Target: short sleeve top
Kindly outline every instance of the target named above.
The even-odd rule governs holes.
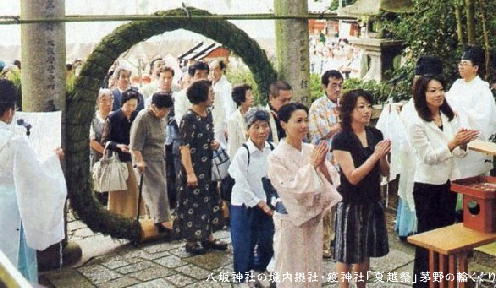
[[[145,161],[162,160],[165,153],[165,127],[166,123],[165,119],[158,119],[153,113],[151,109],[144,109],[139,112],[132,125],[130,139],[130,144],[133,150],[140,151],[143,155]]]
[[[197,171],[202,171],[206,174],[211,172],[207,172],[211,169],[211,161],[213,156],[213,152],[210,148],[210,143],[214,140],[213,121],[212,114],[209,110],[206,117],[201,116],[190,109],[184,114],[179,128],[181,139],[181,146],[189,146],[191,158],[195,173],[200,173]],[[207,177],[211,177],[209,173]]]
[[[368,147],[363,147],[357,136],[351,130],[343,130],[333,138],[331,151],[339,150],[341,151],[350,152],[354,165],[356,168],[362,165],[374,152],[376,144],[383,139],[382,133],[377,129],[370,127],[366,127],[365,130],[367,139]],[[341,183],[337,190],[342,196],[344,202],[365,203],[372,201],[376,201],[380,200],[380,162],[378,161],[368,175],[364,178],[356,185],[352,185],[348,180],[342,171],[340,173]]]

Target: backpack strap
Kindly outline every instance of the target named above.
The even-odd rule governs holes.
[[[271,141],[267,141],[270,147],[270,148],[272,152],[275,148],[272,143]]]
[[[248,166],[250,162],[250,156],[249,149],[246,143],[244,143],[241,145],[245,148],[246,148],[248,155],[247,153],[248,157]],[[272,152],[275,148],[272,143],[271,141],[267,141],[270,147],[270,148]]]
[[[241,145],[245,148],[246,148],[248,155],[247,153],[248,157],[247,155],[248,159],[248,166],[250,162],[250,154],[249,149],[246,143],[244,143]]]

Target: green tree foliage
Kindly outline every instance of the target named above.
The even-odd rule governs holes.
[[[364,89],[371,93],[373,97],[373,104],[381,104],[389,101],[390,97],[392,102],[399,102],[410,98],[410,94],[402,91],[409,91],[409,86],[404,88],[403,83],[400,83],[393,85],[387,82],[365,81],[356,78],[344,80],[343,87],[343,93],[356,89]],[[304,103],[309,105],[312,103],[318,98],[322,97],[324,92],[320,82],[320,76],[317,74],[310,74],[310,88],[311,92],[310,103]]]
[[[330,11],[334,11],[338,9],[339,7],[339,1],[343,1],[342,2],[343,7],[354,4],[357,0],[332,0],[332,1],[329,8]]]
[[[248,69],[240,69],[234,70],[228,69],[227,72],[226,77],[233,87],[243,84],[249,84],[252,88],[252,93],[255,98],[255,105],[263,105],[267,103],[267,99],[265,97],[261,97],[260,94],[257,83],[254,79],[253,73]]]
[[[471,1],[457,0],[436,1],[426,0],[414,0],[414,9],[411,13],[398,14],[386,12],[382,14],[381,19],[386,37],[403,40],[407,48],[404,54],[408,60],[395,74],[401,73],[407,75],[404,81],[411,82],[414,64],[420,55],[430,54],[440,57],[444,64],[445,77],[448,83],[452,83],[458,78],[457,65],[463,50],[467,43],[467,27],[475,26],[476,44],[485,48],[482,18],[483,12],[487,19],[486,28],[487,35],[493,35],[496,30],[496,17],[492,16],[496,14],[496,1],[487,1],[475,0]],[[475,6],[475,13],[473,17],[467,17],[465,2],[472,2]],[[496,47],[496,37],[489,37],[489,47]],[[484,70],[480,75],[484,78]],[[494,80],[494,73],[490,73],[492,77]]]
[[[444,69],[448,82],[453,82],[458,76],[456,67],[461,51],[459,48],[456,33],[456,22],[454,6],[447,1],[414,0],[414,12],[407,14],[384,13],[382,16],[384,35],[396,39],[404,41],[407,48],[405,54],[407,61],[396,73],[408,74],[405,81],[411,82],[413,75],[413,68],[414,64],[420,55],[430,54],[440,57],[444,64]]]

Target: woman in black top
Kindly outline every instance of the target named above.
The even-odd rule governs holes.
[[[336,217],[336,224],[335,257],[337,262],[336,269],[341,278],[339,287],[348,287],[349,283],[342,275],[351,271],[360,273],[366,280],[369,265],[369,257],[380,257],[386,255],[389,251],[385,221],[384,210],[380,194],[380,175],[386,175],[390,169],[385,156],[390,150],[390,140],[383,140],[382,133],[378,130],[368,126],[371,115],[371,106],[372,96],[367,92],[358,88],[343,95],[341,102],[342,131],[333,138],[332,145],[333,154],[341,171],[341,184],[337,189],[344,199],[337,204]],[[357,283],[357,287],[365,287],[365,280]]]
[[[213,151],[219,148],[219,143],[214,140],[213,123],[212,115],[209,109],[213,102],[213,90],[209,81],[199,81],[193,83],[187,90],[187,98],[194,106],[183,115],[179,128],[182,144],[180,148],[182,168],[178,175],[177,220],[173,225],[178,238],[183,238],[187,240],[186,251],[191,254],[205,254],[207,249],[226,250],[227,244],[213,238],[213,232],[222,228],[223,224],[220,208],[220,197],[212,180],[211,174]]]
[[[107,149],[113,152],[117,152],[121,161],[127,163],[129,175],[127,181],[127,190],[115,191],[109,191],[108,207],[109,211],[119,214],[126,217],[134,217],[137,215],[138,191],[138,186],[135,174],[132,168],[132,158],[129,150],[130,136],[130,132],[131,126],[137,114],[136,110],[138,103],[139,92],[129,89],[122,94],[121,101],[122,105],[121,109],[115,111],[108,116],[106,122],[102,138],[102,141]]]

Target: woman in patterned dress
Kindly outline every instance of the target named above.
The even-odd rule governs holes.
[[[180,126],[180,131],[182,143],[181,148],[181,156],[182,168],[178,175],[178,197],[177,214],[178,218],[175,224],[175,230],[177,237],[187,239],[186,251],[192,254],[205,254],[207,249],[226,250],[228,244],[214,239],[212,233],[223,226],[220,208],[220,198],[211,179],[211,170],[213,151],[219,147],[219,143],[214,140],[213,123],[212,115],[209,108],[213,102],[214,96],[213,90],[209,81],[202,80],[194,83],[187,90],[187,98],[193,105],[182,118]]]

